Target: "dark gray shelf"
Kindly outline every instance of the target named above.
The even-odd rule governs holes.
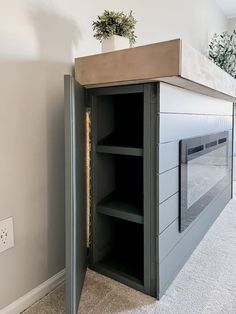
[[[121,155],[138,156],[143,156],[143,149],[141,148],[129,147],[121,146],[103,145],[97,145],[96,148],[96,152],[102,153],[115,154]]]
[[[123,198],[112,194],[106,198],[101,202],[97,205],[97,212],[98,212],[105,215],[118,218],[132,222],[140,224],[144,224],[143,223],[142,202],[139,200],[135,200],[123,197]]]
[[[111,278],[127,285],[135,289],[145,292],[144,285],[142,280],[134,276],[127,274],[118,263],[118,265],[116,261],[114,265],[110,266],[111,261],[108,262],[110,263],[99,262],[97,263],[91,268]],[[116,267],[118,266],[118,270]]]

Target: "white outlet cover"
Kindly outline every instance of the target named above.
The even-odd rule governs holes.
[[[14,247],[14,237],[13,222],[13,218],[11,217],[8,218],[0,221],[0,253],[12,247]]]

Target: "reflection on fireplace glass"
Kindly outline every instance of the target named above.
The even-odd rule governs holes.
[[[188,176],[187,181],[188,179],[187,186],[188,186],[187,193],[187,204],[188,208],[190,207],[199,199],[212,188],[220,181],[224,178],[227,173],[227,171],[226,146],[220,148],[189,161],[188,164]]]
[[[181,158],[180,171],[180,221],[179,219],[180,232],[184,231],[196,218],[219,194],[223,190],[231,183],[231,158],[229,158],[229,133],[226,131],[218,133],[193,138],[185,139],[180,142],[180,154]]]

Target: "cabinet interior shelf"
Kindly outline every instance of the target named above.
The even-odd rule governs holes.
[[[114,260],[111,256],[111,258],[108,258],[104,261],[97,263],[96,266],[97,270],[98,270],[105,275],[106,275],[117,280],[135,288],[139,290],[144,291],[143,282],[139,274],[133,274],[134,271],[131,271],[132,275],[129,274],[130,270],[124,268],[125,263],[123,262],[125,261],[118,261],[115,257]],[[129,268],[133,270],[133,267]]]
[[[96,152],[100,153],[104,153],[121,155],[138,156],[143,156],[143,149],[141,148],[131,147],[121,146],[103,145],[97,145],[96,148]]]
[[[105,234],[103,236],[110,234],[112,241],[109,242],[109,249],[101,247],[100,252],[100,258],[96,262],[96,268],[101,270],[101,272],[115,279],[119,279],[120,281],[138,289],[142,289],[142,285],[144,284],[144,260],[143,253],[144,247],[143,234],[144,232],[142,224],[135,223],[107,216],[105,220],[110,224],[110,230]]]
[[[142,203],[143,201],[139,199],[140,200],[125,197],[119,196],[115,194],[111,194],[99,203],[98,202],[97,208],[97,212],[105,215],[118,218],[132,222],[140,224],[143,224],[143,214]]]

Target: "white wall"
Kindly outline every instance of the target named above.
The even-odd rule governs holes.
[[[229,19],[228,24],[228,29],[231,33],[233,30],[236,30],[236,17],[234,18]]]
[[[10,216],[14,216],[15,238],[15,247],[0,255],[0,309],[38,285],[59,271],[64,267],[64,137],[63,74],[71,71],[73,57],[99,52],[101,46],[92,36],[91,24],[93,19],[105,9],[126,10],[132,9],[138,21],[137,27],[138,45],[180,37],[202,51],[206,51],[208,39],[213,32],[220,32],[226,29],[226,19],[212,0],[147,0],[143,1],[131,0],[121,1],[89,0],[85,1],[71,0],[9,0],[0,2],[0,93],[1,97],[0,112],[0,141],[1,145],[0,164],[0,220]]]

